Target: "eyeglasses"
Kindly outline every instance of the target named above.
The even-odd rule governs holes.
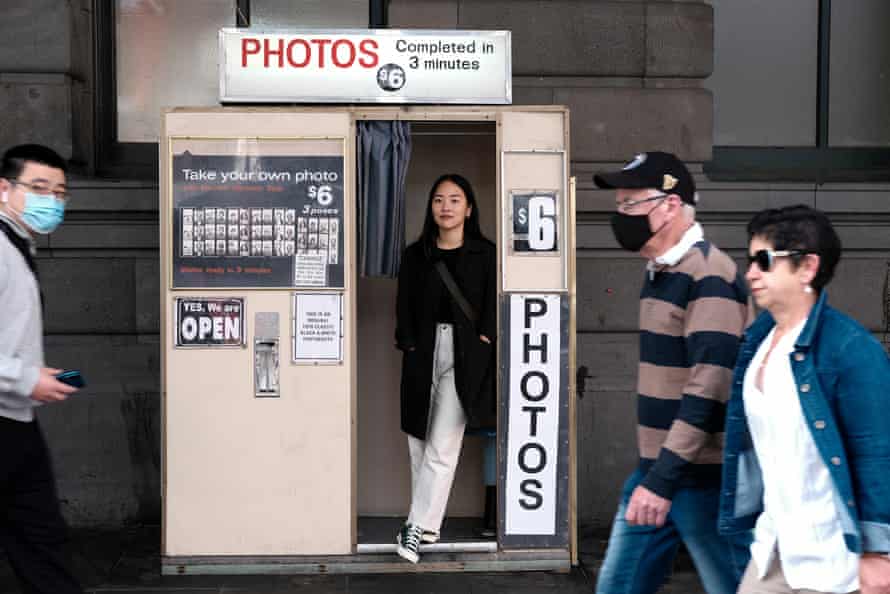
[[[748,254],[748,258],[749,268],[751,264],[757,264],[758,268],[763,272],[768,272],[773,268],[776,258],[785,257],[793,257],[807,254],[808,252],[800,250],[779,250],[777,251],[764,249],[758,251],[753,254]]]
[[[32,183],[11,179],[10,183],[27,188],[33,192],[42,195],[53,194],[57,200],[68,201],[69,195],[66,189],[61,189],[55,190],[51,189],[47,183],[43,182],[38,182]]]
[[[670,195],[662,193],[648,198],[637,200],[624,200],[617,204],[617,209],[622,212],[626,212],[632,210],[637,206],[644,203],[662,199],[667,197]]]

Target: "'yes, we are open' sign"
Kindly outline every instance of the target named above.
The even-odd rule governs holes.
[[[219,298],[185,297],[176,299],[176,310],[175,347],[240,347],[244,345],[245,326],[244,321],[244,298]]]

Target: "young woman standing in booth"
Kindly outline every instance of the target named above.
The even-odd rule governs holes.
[[[494,244],[481,234],[475,196],[470,183],[460,175],[446,173],[432,184],[421,238],[405,249],[398,278],[396,345],[403,353],[401,385],[401,428],[408,434],[412,482],[410,515],[397,536],[398,555],[414,563],[419,560],[419,544],[437,542],[460,453],[465,428],[494,428],[496,421],[495,395],[496,275],[496,252]]]

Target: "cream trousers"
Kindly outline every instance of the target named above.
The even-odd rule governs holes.
[[[428,531],[439,532],[442,523],[460,454],[466,422],[466,417],[456,391],[454,371],[454,330],[452,324],[437,324],[430,407],[426,440],[420,440],[412,436],[408,437],[411,463],[412,495],[408,523],[415,524]]]

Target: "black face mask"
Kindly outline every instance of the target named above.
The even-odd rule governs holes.
[[[632,215],[616,212],[611,216],[611,224],[614,235],[621,247],[632,252],[637,252],[656,234],[651,230],[648,218],[648,214]]]
[[[615,237],[621,247],[628,251],[639,252],[645,244],[663,228],[667,221],[656,231],[651,231],[648,216],[662,202],[660,201],[646,213],[638,215],[630,215],[619,212],[614,213],[611,218],[611,224]]]

